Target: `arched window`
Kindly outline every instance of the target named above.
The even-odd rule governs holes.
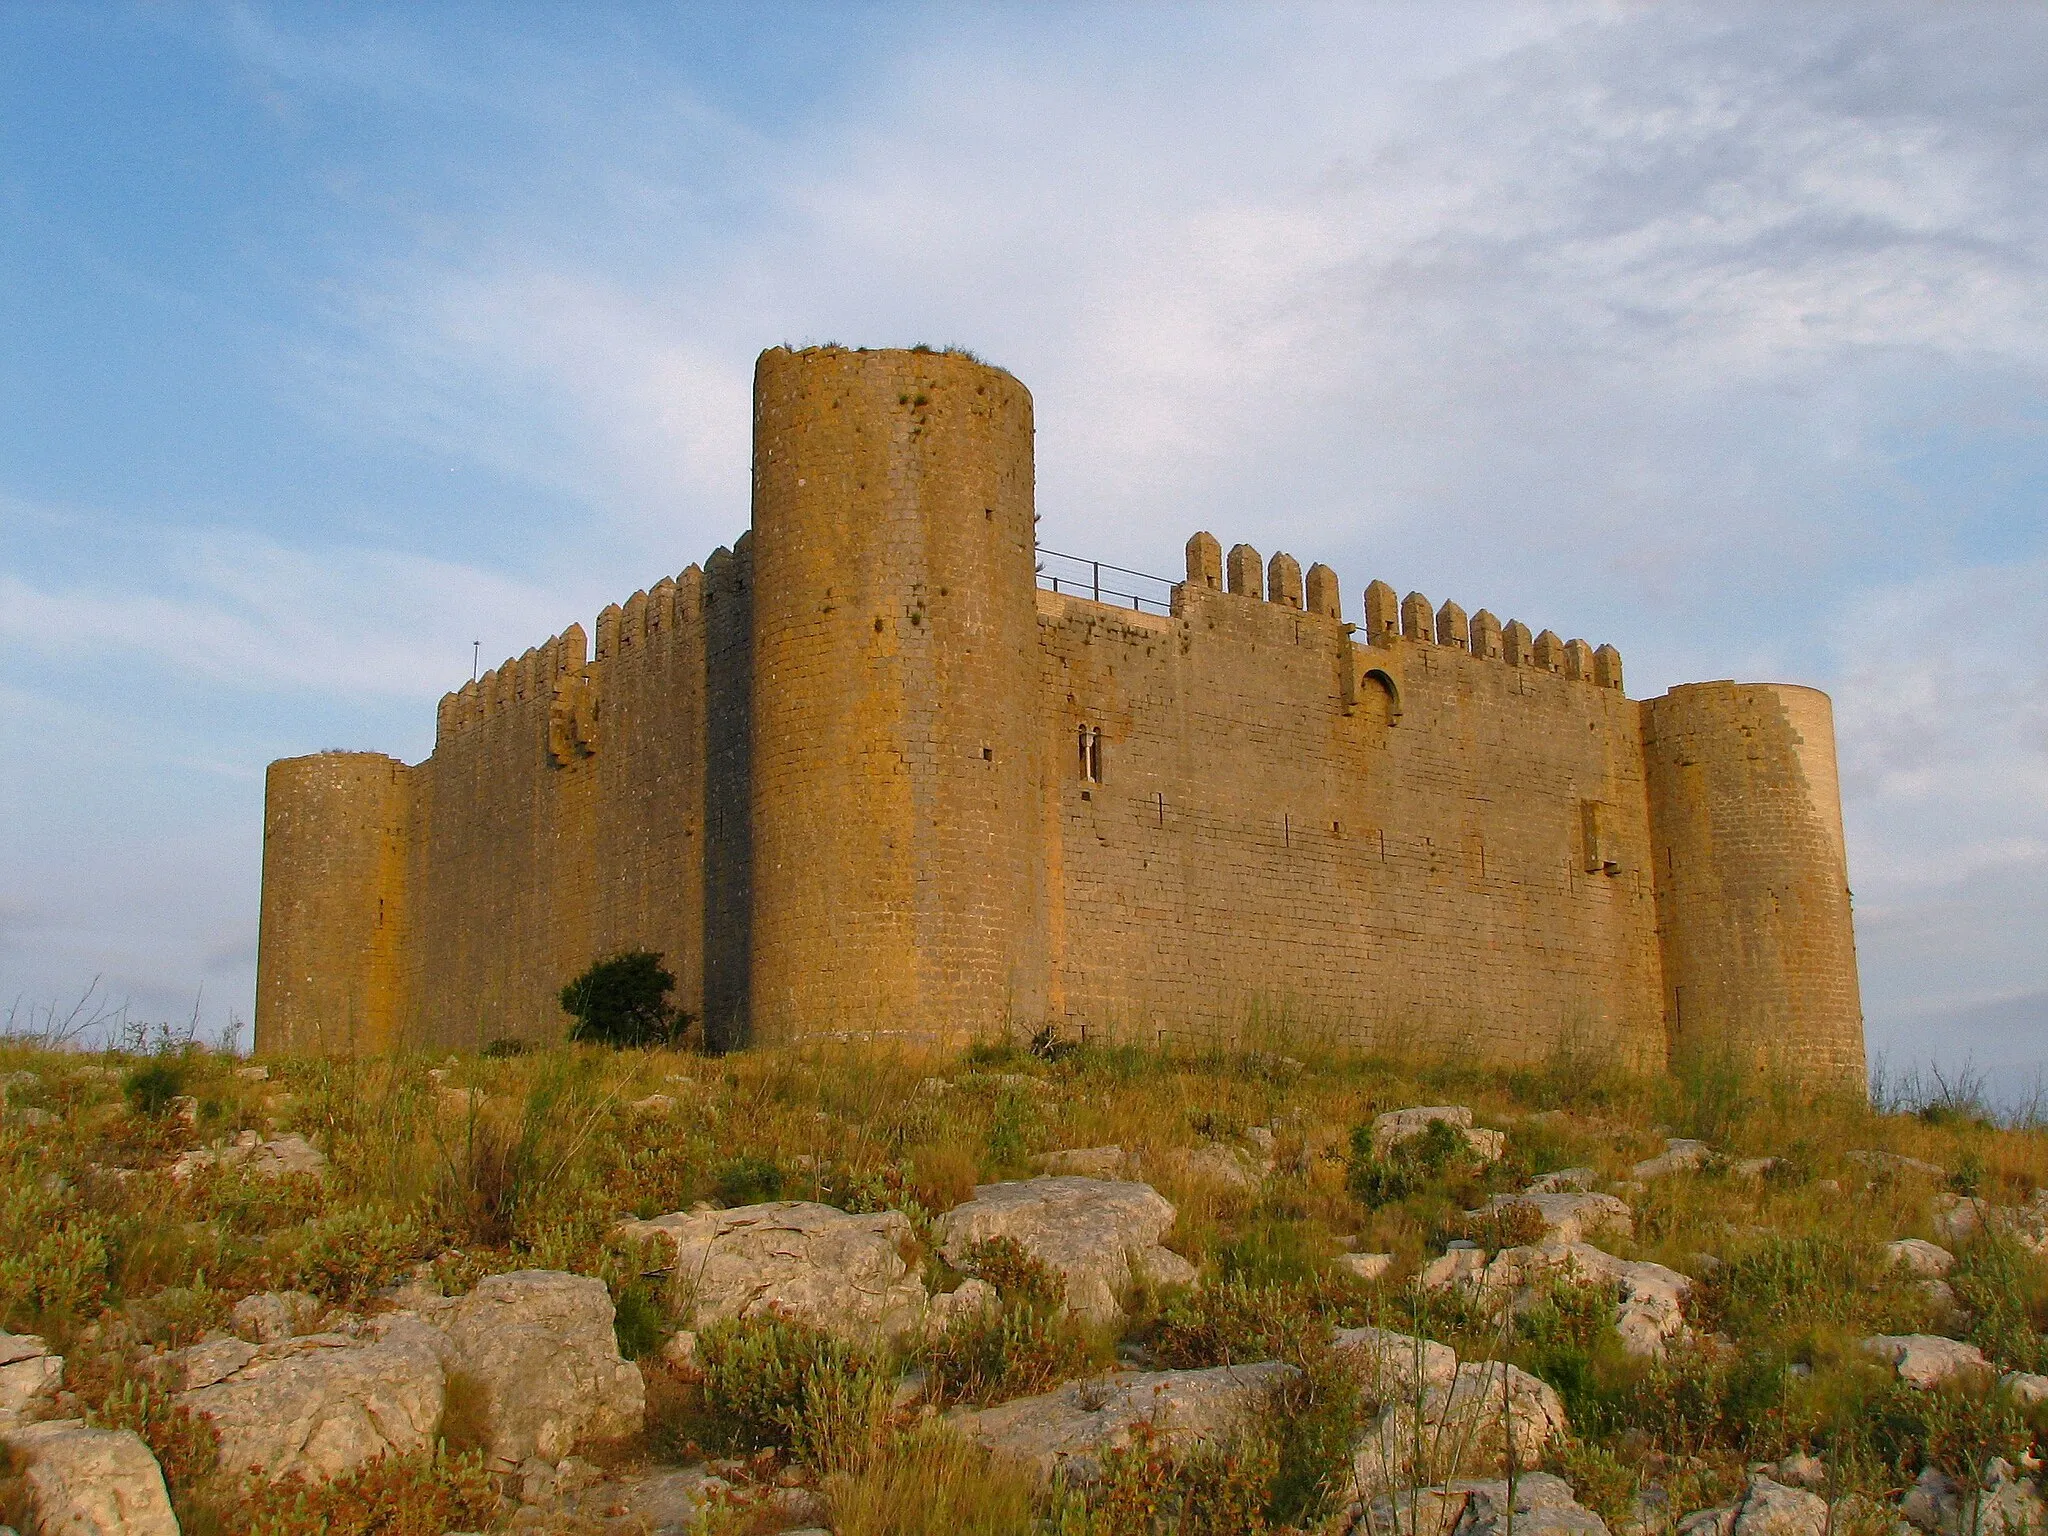
[[[1084,723],[1078,727],[1077,742],[1079,776],[1086,782],[1100,783],[1102,779],[1102,732],[1100,727],[1092,727]]]
[[[1382,669],[1374,668],[1366,672],[1361,679],[1359,700],[1362,710],[1370,718],[1389,726],[1397,722],[1401,715],[1402,709],[1398,687],[1391,675]]]

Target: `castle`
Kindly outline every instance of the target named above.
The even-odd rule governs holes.
[[[272,763],[267,780],[256,1043],[266,1053],[461,1046],[563,1033],[557,991],[596,958],[625,949],[659,950],[717,1049],[827,1033],[893,1032],[951,1040],[1055,1023],[1067,1036],[1239,1038],[1249,1025],[1312,1029],[1368,1047],[1516,1063],[1571,1048],[1653,1071],[1694,1050],[1729,1054],[1817,1085],[1861,1091],[1865,1058],[1829,701],[1807,687],[1710,682],[1628,700],[1618,653],[1371,583],[1352,625],[1332,570],[1197,534],[1160,604],[1047,574],[1035,536],[1032,398],[1015,377],[959,353],[824,348],[764,352],[756,367],[752,530],[733,545],[597,616],[594,648],[576,626],[442,699],[433,755],[413,767],[378,754],[329,752]]]

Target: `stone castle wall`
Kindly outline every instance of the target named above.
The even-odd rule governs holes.
[[[1567,1046],[1655,1070],[1677,1051],[1728,1049],[1823,1082],[1860,1085],[1863,1042],[1826,697],[1790,686],[1701,684],[1640,705],[1622,693],[1620,655],[1371,583],[1350,626],[1334,572],[1196,535],[1169,615],[1136,612],[1037,588],[1030,394],[1010,375],[954,354],[826,349],[766,352],[757,371],[754,528],[733,546],[599,615],[592,655],[578,626],[443,699],[434,755],[411,769],[375,754],[320,754],[271,767],[256,1037],[261,1050],[365,1050],[560,1036],[559,987],[596,958],[631,947],[659,950],[716,1047],[826,1032],[897,1031],[952,1039],[1045,1023],[1138,1040],[1295,1028],[1378,1048],[1521,1062]]]

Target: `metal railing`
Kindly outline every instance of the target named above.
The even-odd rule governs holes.
[[[1142,611],[1165,615],[1171,613],[1171,594],[1175,583],[1168,579],[1095,560],[1041,548],[1037,549],[1037,577],[1040,586],[1052,591]],[[1133,592],[1115,584],[1119,581],[1142,589]],[[1110,584],[1105,584],[1105,572],[1110,578]]]

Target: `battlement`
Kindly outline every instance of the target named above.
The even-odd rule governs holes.
[[[1621,655],[1611,644],[1594,648],[1582,639],[1562,640],[1550,629],[1533,637],[1519,620],[1504,626],[1484,608],[1469,620],[1463,607],[1450,600],[1435,609],[1420,591],[1397,599],[1394,587],[1375,579],[1363,592],[1364,627],[1367,645],[1389,647],[1402,643],[1456,648],[1480,659],[1542,671],[1620,691],[1623,687]],[[1259,551],[1245,543],[1229,550],[1226,588],[1224,559],[1218,539],[1202,530],[1186,542],[1187,583],[1192,588],[1241,596],[1342,621],[1341,586],[1336,573],[1326,564],[1311,565],[1305,583],[1297,558],[1277,552],[1265,563],[1263,584]]]

